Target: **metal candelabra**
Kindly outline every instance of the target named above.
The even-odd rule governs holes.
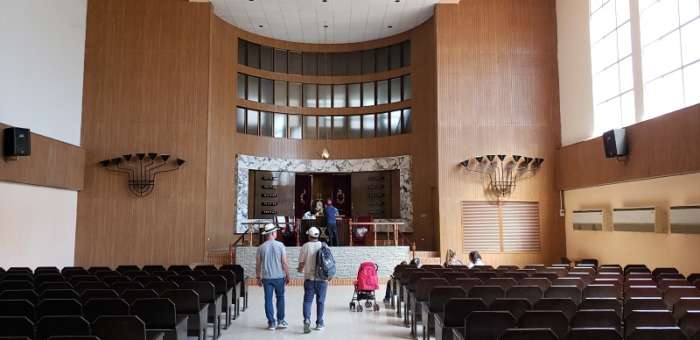
[[[136,153],[135,155],[127,154],[114,158],[101,161],[100,163],[106,170],[127,174],[128,176],[128,187],[130,192],[135,195],[141,197],[146,196],[154,190],[156,176],[159,174],[173,171],[179,169],[185,162],[185,160],[178,158],[169,162],[170,154],[146,153]]]
[[[534,158],[517,155],[494,155],[478,156],[465,160],[460,163],[467,171],[478,173],[488,179],[488,190],[500,197],[507,196],[513,192],[519,179],[534,175],[541,166],[544,161],[542,158]]]

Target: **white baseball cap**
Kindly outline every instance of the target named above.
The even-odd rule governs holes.
[[[315,227],[312,227],[307,230],[306,234],[311,237],[316,238],[318,237],[320,233],[319,229]]]

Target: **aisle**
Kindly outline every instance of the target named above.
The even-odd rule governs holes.
[[[368,312],[358,313],[349,311],[348,304],[352,295],[352,286],[333,286],[329,287],[326,305],[325,317],[326,329],[320,332],[314,331],[310,334],[303,334],[303,322],[302,309],[303,287],[295,286],[286,288],[286,319],[290,326],[287,330],[267,331],[264,310],[263,292],[260,287],[250,287],[249,309],[241,314],[239,319],[233,321],[232,327],[222,333],[221,340],[246,339],[264,340],[269,339],[330,339],[334,340],[347,339],[409,339],[409,329],[401,326],[401,319],[394,317],[394,310],[385,310],[380,301],[381,310],[377,312]],[[312,314],[312,323],[315,323],[315,305]],[[383,298],[383,289],[378,296]]]

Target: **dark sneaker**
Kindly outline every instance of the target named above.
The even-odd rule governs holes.
[[[307,319],[305,322],[304,320],[304,333],[307,334],[311,332],[310,323]]]
[[[276,325],[273,323],[269,323],[267,329],[270,330],[274,330],[276,329]]]
[[[325,328],[326,327],[322,324],[317,324],[314,330],[319,331],[323,331]]]
[[[279,321],[276,328],[279,329],[284,329],[288,328],[288,323],[286,321],[282,320],[283,321]]]

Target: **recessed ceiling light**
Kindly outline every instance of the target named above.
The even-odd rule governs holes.
[[[400,1],[401,0],[396,0],[393,2],[399,3]]]
[[[328,25],[323,25],[323,28],[328,28]]]
[[[386,27],[390,29],[394,27],[392,25],[388,25],[388,26]]]
[[[265,27],[262,25],[257,26],[260,28],[261,28]]]

